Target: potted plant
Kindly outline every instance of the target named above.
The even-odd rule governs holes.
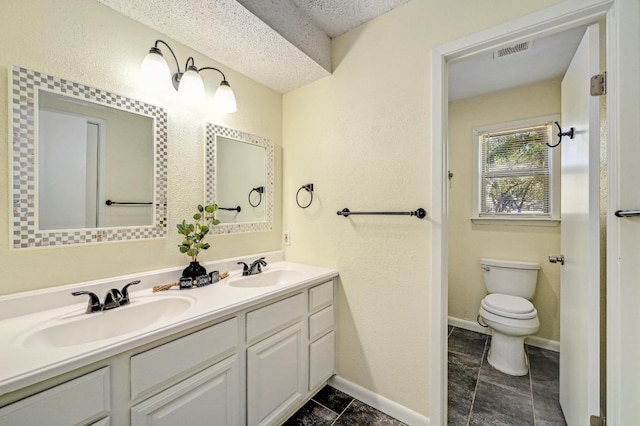
[[[181,253],[184,253],[192,259],[189,266],[183,271],[183,277],[188,277],[193,278],[207,274],[206,269],[199,264],[197,258],[201,251],[209,248],[211,244],[203,242],[204,239],[209,232],[211,226],[219,225],[220,221],[215,218],[215,212],[219,207],[215,204],[203,206],[197,205],[197,212],[193,216],[194,223],[187,223],[185,219],[177,225],[178,233],[184,236],[184,240],[178,246]]]

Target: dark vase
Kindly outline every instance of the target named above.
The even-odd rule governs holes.
[[[183,277],[194,278],[202,275],[206,275],[207,273],[206,269],[202,266],[196,261],[192,261],[187,268],[184,269],[182,275]]]

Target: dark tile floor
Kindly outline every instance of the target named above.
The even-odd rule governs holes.
[[[566,425],[558,400],[559,394],[559,353],[526,345],[530,366],[529,375],[516,377],[499,372],[489,365],[486,359],[490,343],[490,336],[449,326],[448,351],[448,425],[481,426],[489,425],[516,426],[532,425],[537,426]],[[285,422],[283,426],[351,426],[355,425],[388,426],[403,426],[401,422],[332,387],[327,385],[290,418]]]
[[[454,327],[449,327],[448,349],[448,425],[515,425],[519,426],[530,425],[566,425],[559,403],[559,353],[526,345],[530,365],[529,374],[525,376],[511,376],[500,372],[489,365],[486,359],[490,343],[490,336]]]
[[[332,426],[347,426],[360,425],[383,426],[403,426],[403,423],[348,395],[328,385],[322,389],[296,413],[284,423],[284,426]]]

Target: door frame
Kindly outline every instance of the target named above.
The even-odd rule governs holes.
[[[430,402],[430,425],[446,425],[447,405],[447,324],[448,302],[448,191],[446,175],[448,162],[447,142],[448,114],[448,62],[505,45],[566,30],[580,25],[593,23],[605,18],[607,23],[607,71],[609,75],[617,75],[616,69],[618,54],[615,36],[619,17],[614,13],[618,0],[569,0],[542,10],[434,48],[431,53],[432,79],[432,129],[431,134],[432,146],[431,175],[432,202],[430,217],[432,226],[431,283],[431,301]],[[618,88],[613,84],[607,94],[607,123],[616,119],[618,96]],[[615,389],[610,390],[610,383],[618,383],[618,378],[607,372],[607,406],[609,419],[617,418],[615,405],[608,403],[618,396]],[[609,156],[615,152],[617,141],[614,127],[607,124],[607,139]],[[615,267],[610,260],[617,257],[617,247],[608,245],[607,264],[610,277],[615,277]],[[617,176],[616,164],[614,159],[608,163],[608,176]],[[615,181],[608,179],[608,194],[614,194]],[[620,286],[617,281],[609,280],[608,286]],[[608,212],[612,205],[614,196],[608,200]],[[608,311],[613,308],[608,297]],[[611,224],[608,217],[607,228]],[[609,347],[615,343],[610,341]]]

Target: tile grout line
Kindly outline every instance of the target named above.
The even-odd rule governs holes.
[[[467,426],[469,426],[471,421],[471,418],[476,397],[477,393],[477,391],[480,379],[480,376],[483,364],[484,364],[485,354],[487,350],[487,343],[488,339],[486,337],[485,339],[484,348],[481,357],[480,367],[479,367],[472,399],[470,407],[469,412],[467,423]]]
[[[352,398],[352,399],[350,402],[340,414],[338,414],[338,417],[332,422],[330,426],[336,425],[335,424],[344,413],[352,404],[355,399],[356,398]],[[333,411],[332,409],[331,411]]]
[[[527,360],[529,373],[530,397],[531,397],[532,411],[533,422],[534,426],[536,425],[537,421],[536,422],[535,407],[535,403],[533,393],[533,388],[532,367],[528,347],[525,347],[526,351]]]
[[[324,408],[325,408],[333,413],[337,414],[339,416],[340,414],[333,410],[321,403],[312,398],[311,397],[311,401],[312,401]]]

